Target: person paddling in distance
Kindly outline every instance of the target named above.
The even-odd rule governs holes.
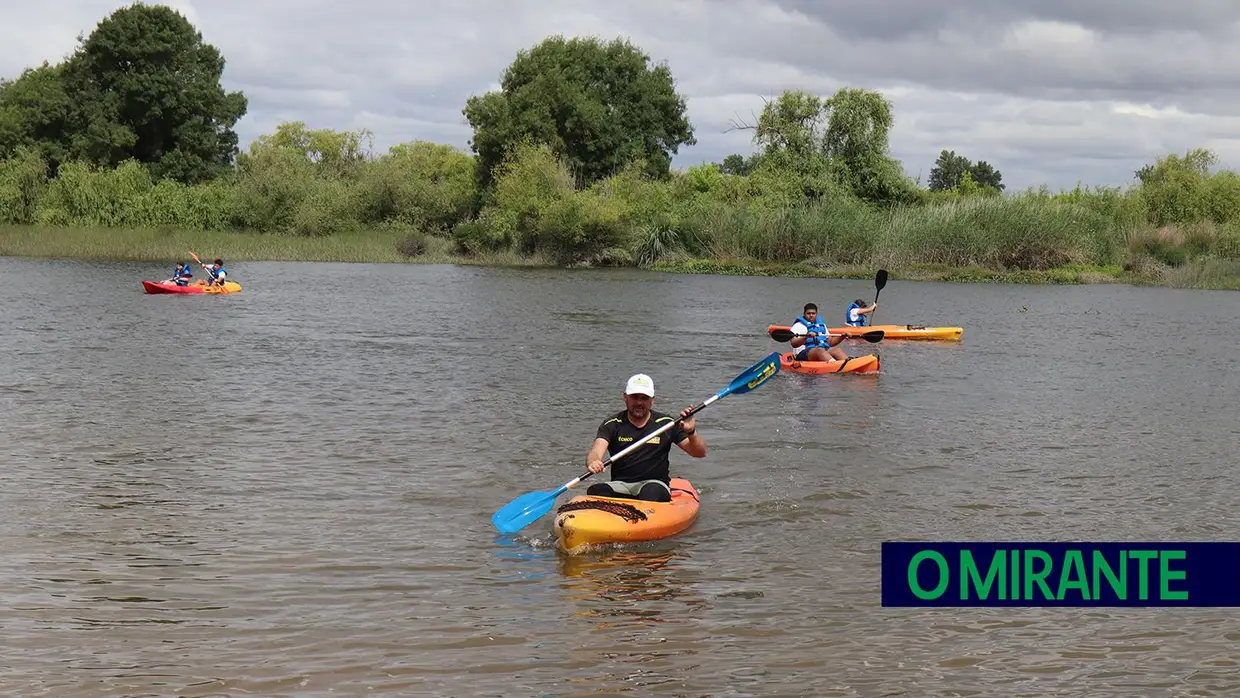
[[[809,335],[805,337],[795,337],[789,341],[794,350],[794,359],[801,361],[847,360],[848,354],[838,346],[845,337],[830,335],[819,317],[817,305],[811,302],[806,304],[803,309],[803,314],[794,321],[790,329],[795,335]]]
[[[179,286],[187,286],[192,276],[190,265],[187,263],[178,263],[172,277],[167,280]]]
[[[868,325],[868,319],[866,316],[874,311],[877,307],[877,302],[870,304],[861,299],[855,299],[848,307],[846,314],[846,325],[859,327]]]
[[[697,433],[695,417],[689,415],[693,409],[691,405],[679,414],[680,423],[646,442],[622,459],[612,464],[612,481],[592,485],[586,490],[587,495],[630,498],[648,501],[667,502],[671,500],[669,452],[673,443],[695,458],[704,458],[708,451],[703,437]],[[626,408],[605,420],[598,428],[594,443],[587,456],[587,464],[591,473],[600,473],[605,468],[603,459],[633,445],[645,436],[677,418],[652,409],[654,401],[653,380],[647,374],[634,374],[628,381],[623,395]]]
[[[203,268],[211,275],[206,281],[206,285],[224,285],[227,274],[221,259],[216,258],[212,265],[201,264]]]

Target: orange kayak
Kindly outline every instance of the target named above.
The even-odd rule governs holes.
[[[961,339],[963,327],[930,327],[918,325],[874,325],[859,327],[845,326],[828,328],[829,333],[839,335],[855,336],[881,329],[884,333],[883,339],[912,339],[957,341]],[[790,326],[772,325],[768,327],[768,333],[773,330],[790,330]]]
[[[880,367],[879,356],[872,354],[853,357],[843,360],[815,361],[802,361],[795,359],[792,352],[788,352],[781,355],[780,360],[781,369],[793,372],[807,374],[850,373],[873,373],[878,371]]]
[[[672,536],[690,527],[697,517],[700,504],[698,492],[688,480],[681,478],[671,478],[672,498],[671,502],[653,502],[628,498],[585,495],[575,497],[558,509],[553,525],[558,547],[571,555],[581,552],[591,545],[622,542],[652,541]]]

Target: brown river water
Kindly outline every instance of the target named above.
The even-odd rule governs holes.
[[[879,605],[879,544],[887,540],[1240,540],[1235,468],[1240,447],[1240,294],[1112,286],[1046,287],[888,282],[875,321],[964,326],[961,343],[852,343],[852,352],[879,351],[881,374],[814,377],[782,373],[756,391],[719,400],[697,418],[711,452],[703,461],[673,450],[673,473],[690,478],[703,494],[700,519],[672,539],[567,557],[553,548],[549,514],[517,535],[497,535],[489,515],[523,491],[553,489],[581,472],[597,424],[619,408],[625,378],[639,370],[655,378],[658,410],[678,411],[713,394],[777,346],[764,332],[769,324],[790,324],[809,299],[836,325],[853,297],[874,298],[872,281],[687,276],[621,270],[517,270],[415,265],[239,263],[229,267],[245,291],[218,297],[145,296],[138,280],[167,277],[167,265],[0,258],[0,685],[3,696],[1232,696],[1240,694],[1240,609],[1072,608],[895,609]]]

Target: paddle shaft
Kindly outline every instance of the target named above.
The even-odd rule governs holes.
[[[880,341],[884,338],[885,334],[884,330],[872,330],[867,332],[855,334],[851,333],[839,334],[827,332],[816,336],[855,338],[860,338],[871,343],[876,343]],[[790,329],[778,328],[769,331],[771,338],[776,341],[785,342],[799,337],[804,338],[810,337],[810,334],[801,334],[793,333]]]
[[[888,274],[886,270],[880,269],[876,275],[875,280],[876,292],[875,294],[874,305],[876,305],[880,293],[886,283]],[[873,313],[876,309],[869,314],[869,320],[867,324],[872,325],[874,324]]]

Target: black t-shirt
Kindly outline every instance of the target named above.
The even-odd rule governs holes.
[[[632,482],[647,480],[660,480],[670,484],[669,452],[673,444],[688,438],[680,424],[676,425],[646,442],[609,466],[613,480]],[[664,426],[670,421],[675,421],[676,417],[652,410],[644,428],[639,429],[628,420],[626,411],[620,411],[599,425],[596,437],[608,440],[608,454],[613,455],[631,446],[644,436]]]

